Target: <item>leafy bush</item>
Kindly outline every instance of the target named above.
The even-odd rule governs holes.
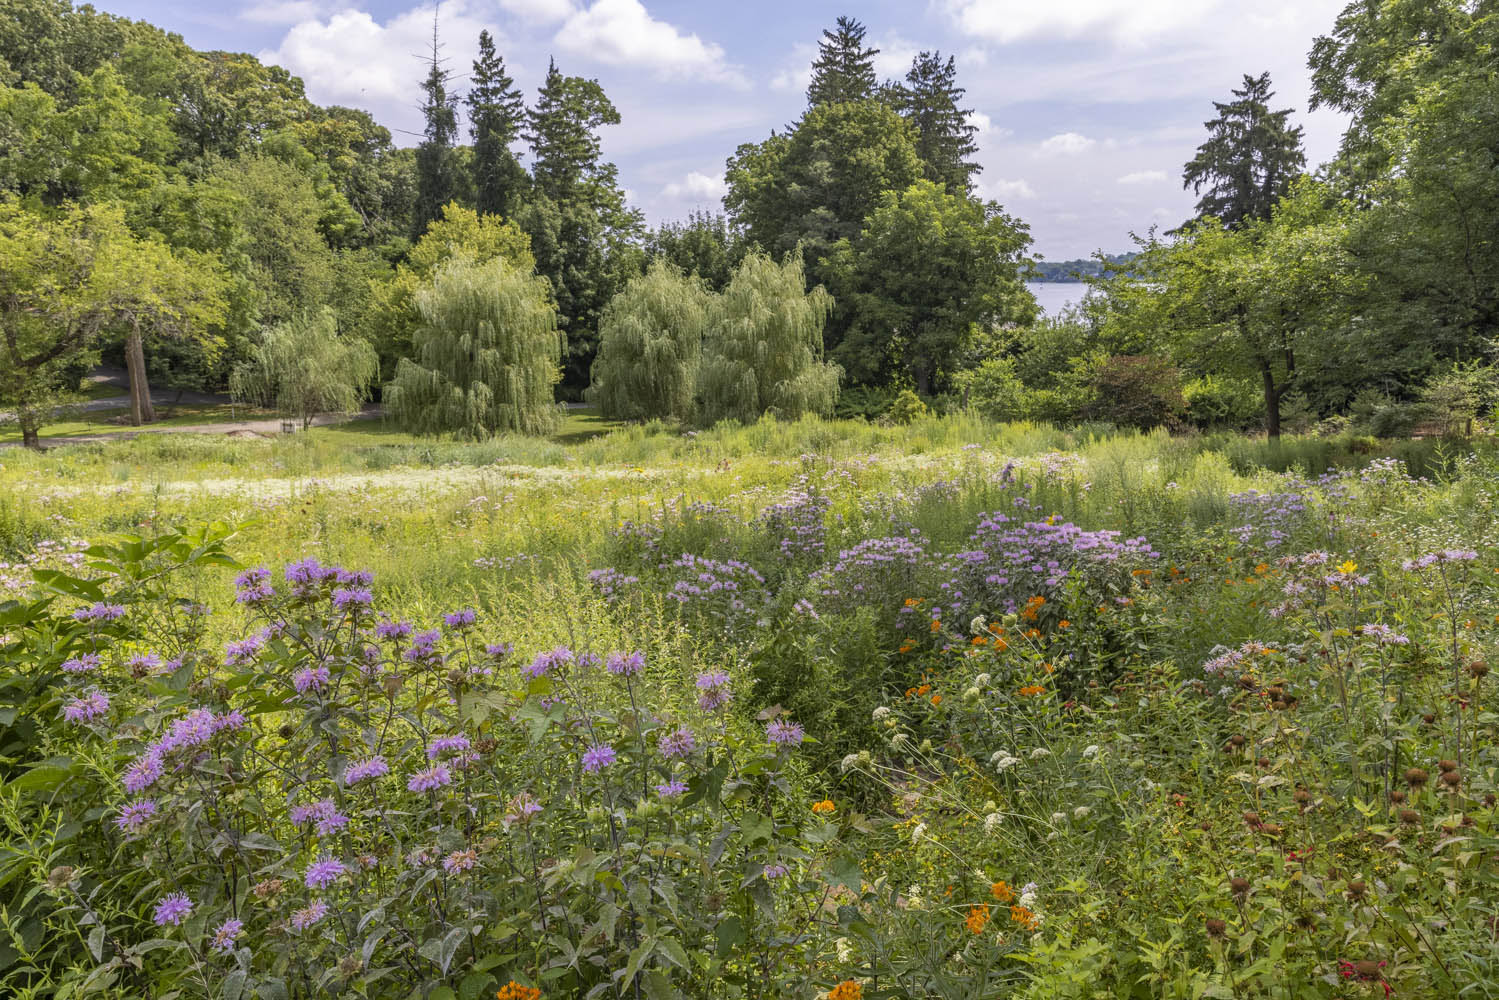
[[[1032,415],[1032,408],[1026,388],[1017,376],[1015,360],[1008,358],[990,358],[981,363],[977,368],[960,373],[954,380],[956,395],[985,418],[999,422],[1025,419]]]
[[[890,408],[889,414],[890,418],[894,423],[903,425],[908,424],[927,415],[930,411],[926,405],[916,393],[908,389],[900,392],[896,397]]]
[[[1195,426],[1205,429],[1244,429],[1255,425],[1263,416],[1263,398],[1258,389],[1246,380],[1225,376],[1207,374],[1187,381],[1181,388],[1186,418]]]
[[[1120,426],[1147,430],[1173,421],[1185,407],[1179,371],[1163,359],[1147,356],[1116,356],[1105,359],[1094,371],[1092,382],[1094,400],[1087,412],[1092,419],[1103,419]]]

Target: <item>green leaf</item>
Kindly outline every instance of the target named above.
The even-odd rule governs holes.
[[[737,948],[747,940],[742,921],[737,915],[731,915],[725,919],[719,922],[717,929],[717,956],[722,959],[726,959],[732,956]]]
[[[235,969],[225,977],[223,989],[223,1000],[242,1000],[246,983],[246,974],[243,970]]]
[[[102,961],[105,930],[103,926],[96,926],[89,934],[87,940],[87,946],[95,962]]]

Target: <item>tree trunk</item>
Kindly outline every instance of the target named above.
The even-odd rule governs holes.
[[[916,391],[919,396],[926,398],[931,395],[931,375],[928,364],[925,359],[918,359],[913,366],[913,374],[916,384]]]
[[[39,433],[39,426],[37,422],[24,407],[18,411],[18,420],[22,436],[22,443],[24,447],[35,450],[40,450]]]
[[[131,407],[131,422],[138,426],[155,420],[145,366],[143,344],[138,323],[133,323],[126,344],[126,361],[130,385]]]
[[[1281,437],[1280,414],[1279,407],[1282,388],[1275,385],[1273,373],[1268,364],[1262,366],[1266,412],[1266,422],[1267,436],[1272,440],[1277,440]]]

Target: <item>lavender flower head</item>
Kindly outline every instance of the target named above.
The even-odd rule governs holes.
[[[185,894],[180,892],[167,895],[158,901],[153,916],[154,923],[158,926],[178,926],[192,911],[194,905],[191,899]]]
[[[120,831],[132,834],[142,829],[156,814],[158,807],[156,801],[149,799],[140,799],[122,806],[120,814],[115,820],[115,824]]]
[[[606,666],[607,671],[615,676],[628,677],[635,676],[641,673],[645,666],[645,658],[643,653],[637,651],[627,654],[620,652],[611,653],[607,659]]]
[[[485,652],[489,657],[497,662],[505,659],[513,653],[513,644],[508,642],[500,642],[502,643],[489,644],[485,646]]]
[[[73,612],[72,617],[78,622],[111,622],[123,617],[125,610],[121,605],[100,602],[83,609],[79,609]]]
[[[728,705],[733,698],[729,689],[729,676],[721,671],[710,671],[699,675],[696,680],[696,687],[701,693],[699,697],[699,707],[704,711],[715,711]]]
[[[410,636],[413,631],[413,626],[407,621],[382,621],[376,626],[375,633],[377,638],[385,640],[398,640]]]
[[[564,667],[573,662],[574,656],[571,650],[563,646],[559,646],[549,651],[539,653],[527,667],[523,668],[523,673],[532,678],[540,678],[548,675],[553,671]]]
[[[308,598],[314,596],[324,583],[337,578],[339,571],[336,567],[324,567],[314,558],[309,558],[287,565],[284,578],[291,584],[294,595],[300,598]]]
[[[597,773],[616,761],[617,755],[612,747],[606,744],[597,744],[588,748],[582,755],[582,764],[584,772]]]
[[[88,722],[106,713],[110,706],[110,699],[104,691],[95,690],[80,698],[75,698],[64,707],[64,717],[68,722],[81,723]]]
[[[771,743],[782,749],[789,749],[800,745],[805,737],[805,732],[802,726],[796,723],[777,719],[770,722],[766,728],[766,734]]]
[[[297,931],[302,931],[320,922],[328,914],[328,907],[326,903],[320,900],[314,900],[307,907],[294,911],[290,921],[293,929]]]
[[[694,732],[686,727],[680,727],[673,731],[665,734],[659,738],[657,746],[662,756],[668,759],[683,759],[696,747]]]
[[[505,820],[509,823],[523,823],[542,811],[542,807],[529,792],[524,792],[511,800]]]
[[[235,581],[237,591],[235,599],[236,603],[248,605],[256,605],[269,601],[275,594],[269,582],[271,573],[268,568],[258,567],[240,574]]]
[[[453,735],[434,738],[429,745],[426,752],[429,760],[436,760],[446,754],[462,753],[471,749],[471,740],[464,734],[460,733]]]
[[[225,648],[224,665],[230,667],[248,665],[263,648],[265,644],[265,640],[262,636],[257,634],[235,642],[228,643]]]
[[[787,875],[789,870],[784,864],[771,864],[764,867],[764,876],[768,879],[773,880],[778,879]]]
[[[477,619],[477,613],[473,608],[456,610],[443,616],[444,623],[448,628],[456,630],[465,629],[474,625]]]
[[[325,690],[331,681],[331,676],[328,666],[323,663],[315,667],[308,667],[298,671],[293,678],[293,685],[296,692],[300,694],[306,694],[309,690],[319,693]]]
[[[323,858],[314,862],[307,868],[304,879],[305,885],[309,888],[323,888],[333,883],[340,876],[345,873],[346,869],[342,862],[334,858]]]
[[[411,647],[403,655],[404,660],[414,663],[432,662],[440,659],[441,655],[437,648],[442,636],[437,630],[428,630],[416,634],[413,638]]]
[[[341,587],[336,589],[333,594],[333,606],[338,610],[344,612],[356,612],[370,607],[373,602],[373,597],[370,589],[362,587]]]
[[[443,868],[448,874],[453,875],[469,871],[477,865],[478,859],[477,852],[472,849],[451,852],[443,861]]]
[[[679,797],[687,791],[687,785],[679,780],[673,779],[673,780],[654,786],[658,796],[664,799],[673,799]]]
[[[378,778],[389,774],[390,768],[382,755],[376,755],[364,761],[349,766],[344,773],[344,784],[351,786],[362,781]]]
[[[440,765],[435,765],[429,769],[417,772],[410,777],[407,787],[410,791],[417,792],[430,791],[451,784],[451,774],[447,767]]]
[[[237,919],[228,919],[215,930],[210,946],[213,950],[223,954],[232,953],[235,943],[243,932],[243,922]]]
[[[90,653],[65,661],[61,668],[65,673],[76,674],[81,674],[93,672],[99,668],[101,660],[99,654]]]
[[[171,672],[160,656],[154,653],[147,653],[133,656],[126,661],[126,667],[132,675],[136,677],[159,676]]]

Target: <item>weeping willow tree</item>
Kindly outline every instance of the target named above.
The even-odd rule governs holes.
[[[305,430],[319,413],[357,414],[369,397],[379,369],[377,353],[362,339],[340,337],[334,312],[326,307],[318,311],[299,314],[266,330],[245,361],[230,374],[230,393],[239,400],[276,409],[283,416],[299,419]]]
[[[691,413],[711,299],[701,281],[658,259],[644,275],[631,281],[606,307],[599,326],[600,345],[591,370],[590,400],[598,404],[604,417],[614,419],[687,418]]]
[[[790,255],[780,266],[763,254],[752,254],[743,261],[713,306],[699,386],[702,419],[709,423],[728,418],[750,423],[767,412],[793,419],[807,413],[830,415],[838,396],[841,368],[823,361],[823,328],[833,304],[831,297],[820,285],[808,293],[800,254]]]
[[[421,320],[412,337],[416,359],[403,358],[384,396],[389,414],[402,426],[417,433],[482,438],[501,432],[545,434],[556,430],[561,418],[553,397],[553,387],[559,376],[562,342],[546,280],[518,268],[499,257],[480,263],[461,258],[438,271],[431,284],[417,292],[416,305]]]

